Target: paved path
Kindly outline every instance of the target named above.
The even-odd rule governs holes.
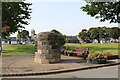
[[[86,62],[86,61],[78,57],[73,57],[63,56],[62,54],[62,59],[61,63],[51,64],[43,64],[35,63],[34,60],[34,54],[32,53],[29,53],[25,54],[19,55],[8,57],[3,57],[2,60],[2,64],[3,62],[2,66],[2,70],[3,74],[6,73],[22,73],[31,72],[46,71],[57,70],[64,69],[73,68],[80,67],[84,67],[86,66],[79,64],[85,62]]]
[[[86,63],[86,60],[81,59],[83,58],[78,57],[74,57],[66,56],[62,55],[61,57],[62,59],[61,63],[51,64],[42,64],[34,62],[34,54],[32,53],[26,53],[28,54],[24,54],[8,57],[3,57],[2,60],[2,73],[5,74],[14,74],[18,73],[16,74],[20,73],[18,74],[29,73],[35,73],[35,72],[37,73],[42,72],[46,72],[58,70],[70,69],[83,68],[93,66],[100,65],[98,64],[90,64]],[[110,61],[113,63],[117,62],[117,60],[112,60],[114,61]]]

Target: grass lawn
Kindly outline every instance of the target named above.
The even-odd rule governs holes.
[[[89,48],[90,53],[95,52],[105,53],[105,52],[109,53],[108,52],[112,54],[116,54],[114,55],[118,54],[118,51],[120,48],[119,48],[117,43],[102,43],[104,44],[96,43],[85,43],[80,45],[80,44],[66,43],[65,46],[70,46],[71,49],[75,47],[80,47]],[[119,54],[120,54],[120,53],[119,52]]]
[[[2,52],[2,56],[9,56],[22,54],[27,53],[31,53],[35,52],[35,48],[34,44],[29,44],[23,45],[19,45],[15,44],[17,45],[2,45],[3,51]]]
[[[98,43],[90,43],[80,44],[82,45],[79,44],[75,45],[77,44],[70,43],[66,43],[65,46],[70,46],[70,48],[79,47],[89,48],[90,53],[94,52],[98,52],[103,53],[104,52],[108,52],[112,54],[118,54],[119,51],[118,51],[120,48],[119,49],[118,44],[114,43],[106,43],[102,44]],[[33,44],[29,44],[25,45],[2,45],[3,51],[2,52],[2,56],[9,56],[22,54],[27,53],[31,53],[35,52],[35,45]]]

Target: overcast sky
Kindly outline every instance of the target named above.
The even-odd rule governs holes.
[[[44,0],[49,2],[44,2],[41,0],[38,3],[38,0],[37,0],[33,2],[31,7],[32,9],[32,17],[30,21],[29,19],[30,25],[26,26],[25,25],[26,29],[27,30],[31,32],[32,29],[34,29],[38,35],[39,32],[49,31],[53,29],[55,29],[66,35],[76,35],[83,29],[89,29],[91,27],[96,27],[100,26],[98,27],[106,26],[111,27],[118,26],[118,24],[109,24],[109,22],[100,22],[99,19],[95,19],[95,18],[88,15],[80,9],[82,6],[86,5],[86,2],[85,1],[81,1],[75,0],[73,3],[73,0],[66,0],[62,1],[64,0],[59,1],[59,0],[55,2],[56,1],[52,0],[51,2],[48,0]],[[16,34],[10,36],[16,36],[17,32]]]

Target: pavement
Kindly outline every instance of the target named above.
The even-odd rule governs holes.
[[[32,76],[33,75],[29,76],[22,76],[22,78],[75,78],[75,79],[76,80],[76,78],[116,78],[120,77],[118,75],[118,65],[114,66],[106,67],[102,68],[92,69],[84,70],[76,71],[65,73],[56,74],[44,75],[34,75]],[[18,77],[14,76],[12,77],[4,77],[7,78],[21,78],[21,76],[16,76]],[[80,80],[82,79],[78,79]]]
[[[86,61],[79,57],[74,57],[61,55],[62,60],[61,61],[60,63],[48,64],[42,64],[34,62],[34,58],[35,54],[33,53],[26,53],[28,54],[14,55],[16,56],[6,57],[2,57],[2,76],[21,76],[36,75],[41,75],[52,74],[61,73],[75,71],[89,69],[97,68],[102,67],[116,65],[120,64],[118,61],[119,61],[119,59],[111,60],[109,60],[107,64],[88,64]]]

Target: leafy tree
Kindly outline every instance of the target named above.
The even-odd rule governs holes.
[[[78,34],[79,38],[82,38],[84,40],[90,39],[91,40],[97,39],[99,43],[101,39],[104,38],[109,38],[118,39],[120,36],[120,29],[118,27],[114,27],[110,28],[108,26],[108,28],[104,26],[105,27],[97,27],[93,28],[95,27],[89,28],[88,32],[86,29],[84,29]],[[86,37],[87,37],[87,38],[86,39]]]
[[[83,40],[88,40],[89,38],[89,34],[87,30],[85,29],[84,29],[78,34],[79,38],[81,38]]]
[[[58,40],[60,41],[60,45],[64,45],[66,41],[65,40],[65,35],[64,35],[58,31],[54,29],[50,31],[56,33],[58,38],[60,38]]]
[[[106,27],[105,32],[105,36],[106,38],[110,38],[110,34],[109,36],[110,33],[110,29],[112,29],[110,27]]]
[[[97,39],[99,41],[97,42],[101,42],[99,40],[99,29],[97,28],[91,28],[87,31],[90,33],[90,39],[92,40]]]
[[[109,35],[106,27],[98,27],[99,29],[99,37],[100,39],[105,38],[109,37],[107,36]]]
[[[21,31],[22,32],[18,31],[17,38],[23,42],[23,38],[28,39],[29,43],[30,42],[29,33],[27,30],[23,30]]]
[[[95,40],[93,39],[97,39],[99,43],[100,41],[100,39],[109,37],[109,30],[105,27],[97,27],[95,28],[90,28],[88,32],[90,33],[90,39]]]
[[[120,1],[118,2],[93,2],[89,3],[86,5],[80,8],[84,11],[88,13],[87,14],[91,16],[96,18],[100,18],[100,21],[103,22],[107,20],[109,20],[111,24],[112,23],[120,23],[120,9],[119,11],[120,7]]]
[[[105,38],[105,34],[104,36],[105,33],[105,30],[103,28],[99,27],[99,38],[102,39],[100,38]]]
[[[31,4],[23,2],[2,2],[2,27],[9,26],[11,27],[8,29],[7,30],[9,31],[3,31],[2,29],[2,37],[7,38],[5,37],[10,36],[10,34],[14,33],[20,29],[25,28],[24,25],[28,25],[29,24],[27,20],[28,19],[32,18],[31,17],[30,12],[31,14],[31,8],[29,7]]]
[[[113,27],[110,29],[110,33],[109,36],[114,39],[118,39],[120,36],[120,31],[119,27]]]

